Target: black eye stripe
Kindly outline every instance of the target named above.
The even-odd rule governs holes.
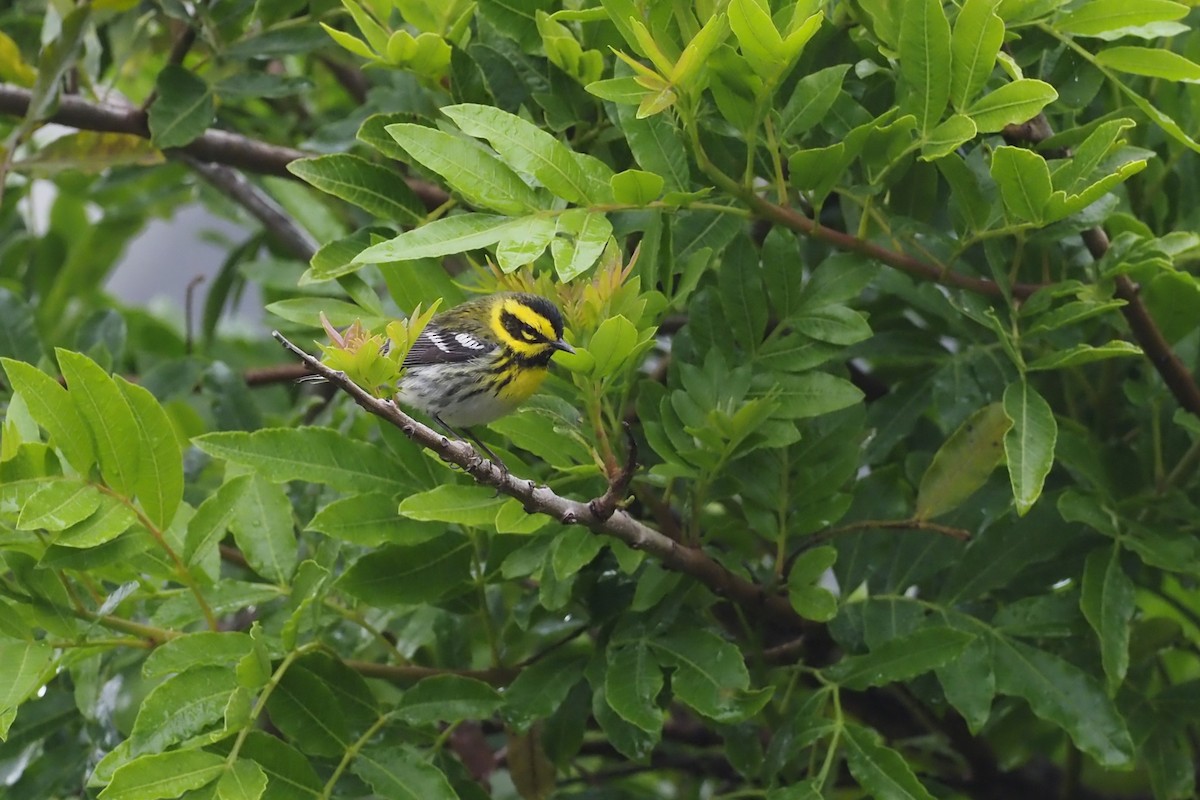
[[[510,312],[504,311],[501,315],[501,323],[507,333],[515,339],[529,343],[534,343],[545,341],[544,337],[530,325],[520,319]]]

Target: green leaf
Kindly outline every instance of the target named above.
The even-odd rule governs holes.
[[[561,281],[568,282],[590,269],[600,257],[612,236],[612,225],[604,213],[586,211],[582,209],[570,209],[559,215],[556,233],[550,244],[556,273]]]
[[[30,696],[43,686],[44,682],[52,676],[50,669],[54,659],[54,649],[43,641],[15,641],[1,640],[0,645],[0,741],[7,740],[9,729],[15,719],[18,707]]]
[[[200,666],[170,677],[158,685],[142,700],[130,737],[130,753],[136,755],[151,752],[160,752],[171,745],[198,734],[223,718],[226,706],[232,694],[238,687],[237,677],[234,671],[224,666]]]
[[[940,121],[950,96],[951,86],[951,31],[941,0],[910,0],[903,5],[904,10],[900,28],[900,73],[909,92],[901,106],[904,112],[916,115],[918,131],[923,134],[930,132]]]
[[[663,177],[655,173],[634,169],[629,169],[616,174],[612,177],[610,184],[613,191],[614,200],[618,203],[640,206],[646,205],[661,196],[665,183]]]
[[[189,522],[185,539],[184,557],[189,567],[201,564],[208,558],[215,557],[216,548],[232,523],[241,497],[251,483],[253,475],[242,475],[230,479],[201,504]]]
[[[229,431],[211,433],[195,438],[193,444],[211,456],[251,467],[272,481],[281,482],[300,480],[324,484],[338,490],[347,492],[392,491],[410,487],[412,478],[405,468],[383,449],[358,440],[350,439],[338,431],[327,428],[306,427],[266,429],[253,432]]]
[[[467,213],[442,218],[416,228],[388,241],[377,244],[359,253],[353,263],[361,264],[412,260],[443,256],[482,248],[495,244],[520,227],[524,220],[479,213]]]
[[[269,780],[268,800],[312,800],[320,795],[324,782],[319,779],[309,760],[297,750],[277,737],[258,731],[251,731],[245,739],[241,753],[244,757],[253,759],[267,775]]]
[[[798,150],[789,157],[790,180],[796,188],[811,192],[814,205],[820,206],[851,162],[857,156],[857,152],[849,151],[844,141],[827,146]]]
[[[718,287],[725,319],[728,324],[728,335],[747,353],[754,353],[761,343],[767,326],[768,308],[765,300],[763,279],[757,250],[747,237],[741,236],[736,239],[726,251],[718,275]]]
[[[505,706],[502,711],[504,718],[518,731],[527,730],[535,721],[547,717],[564,702],[569,692],[583,677],[583,670],[587,660],[585,656],[566,650],[558,650],[522,669],[517,677],[504,693]]]
[[[572,152],[567,146],[533,124],[498,108],[473,104],[462,104],[441,108],[467,135],[485,139],[515,171],[531,174],[554,194],[572,203],[595,204],[611,202],[612,194],[608,183],[613,172],[596,159]]]
[[[7,288],[0,285],[0,356],[10,357],[22,362],[37,363],[42,356],[42,348],[38,335],[38,330],[32,308],[24,299]]]
[[[1141,0],[1134,4],[1118,0],[1090,0],[1055,21],[1055,27],[1064,33],[1083,36],[1095,36],[1106,39],[1115,37],[1104,34],[1118,34],[1157,22],[1180,20],[1187,15],[1189,9],[1186,5],[1168,0]]]
[[[858,784],[873,797],[891,800],[934,800],[933,796],[922,785],[903,756],[880,742],[877,734],[873,731],[850,723],[843,728],[843,739],[848,767]]]
[[[424,206],[399,173],[350,154],[337,153],[321,156],[296,160],[288,163],[288,171],[320,190],[358,206],[378,217],[408,225],[418,225],[426,219]]]
[[[221,777],[217,786],[217,800],[258,800],[264,793],[268,784],[268,778],[262,767],[253,761],[245,759],[238,759]]]
[[[946,626],[927,626],[907,635],[891,639],[873,648],[866,654],[849,656],[825,670],[828,679],[854,691],[910,679],[947,663],[960,655],[975,637]]]
[[[144,755],[126,763],[116,770],[109,785],[99,794],[101,800],[159,800],[178,797],[186,792],[198,789],[217,779],[226,767],[224,757],[200,750],[178,750],[158,754]]]
[[[614,103],[636,105],[640,103],[648,90],[638,82],[634,76],[629,75],[618,77],[591,82],[585,86],[586,91],[600,98]]]
[[[775,416],[792,419],[818,416],[859,403],[863,397],[862,392],[847,380],[827,373],[815,371],[797,375],[779,374],[771,376],[771,380],[762,382],[763,394],[775,390],[774,397],[780,401],[780,407]]]
[[[137,522],[137,516],[135,510],[117,498],[107,495],[101,495],[100,502],[96,511],[84,520],[63,530],[52,540],[55,546],[86,549],[96,547],[112,540],[127,530]]]
[[[638,643],[630,646],[609,647],[607,654],[607,667],[605,671],[605,698],[609,706],[626,721],[649,733],[661,732],[665,714],[656,701],[664,685],[662,668],[644,643]]]
[[[929,519],[957,508],[985,483],[997,466],[1005,460],[1004,437],[1011,424],[1000,403],[992,403],[972,414],[940,447],[922,477],[919,485],[914,516],[919,519]]]
[[[493,490],[476,484],[444,484],[430,490],[410,495],[402,500],[399,506],[399,514],[414,520],[445,522],[471,526],[485,526],[492,522],[505,499],[496,496]]]
[[[755,0],[732,0],[727,9],[731,28],[738,42],[742,54],[755,72],[764,79],[774,79],[787,64],[787,55],[781,35],[775,26],[768,11]]]
[[[1076,366],[1096,361],[1120,357],[1139,357],[1145,354],[1141,348],[1131,343],[1120,340],[1114,340],[1104,345],[1094,346],[1083,344],[1074,345],[1063,350],[1052,352],[1029,363],[1027,367],[1028,371],[1050,370]]]
[[[979,132],[986,133],[1000,131],[1007,125],[1024,122],[1034,117],[1047,105],[1057,99],[1058,93],[1051,85],[1037,79],[1020,79],[1004,85],[979,99],[963,112],[973,120]]]
[[[235,541],[252,569],[260,575],[276,583],[285,585],[295,568],[297,560],[297,543],[293,528],[292,505],[283,487],[271,482],[260,474],[255,474],[239,496],[230,525]]]
[[[1134,585],[1120,565],[1120,544],[1114,543],[1111,547],[1096,549],[1087,558],[1081,586],[1080,607],[1085,617],[1097,635],[1106,679],[1109,696],[1114,696],[1124,680],[1129,664],[1130,623],[1134,615],[1136,601]]]
[[[667,191],[685,191],[691,186],[690,164],[682,134],[670,115],[661,114],[643,118],[638,117],[634,106],[621,105],[617,107],[617,120],[637,164],[644,170],[658,175],[664,179],[664,186]]]
[[[749,686],[749,674],[745,666],[740,649],[711,631],[699,628],[681,628],[666,634],[647,639],[646,643],[659,654],[663,663],[677,667],[671,683],[677,699],[685,703],[703,715],[722,722],[738,721],[745,718],[745,708],[741,700]]]
[[[784,107],[779,112],[778,136],[783,139],[802,135],[823,121],[840,94],[844,76],[851,65],[843,64],[825,68],[809,74],[800,79]]]
[[[36,530],[61,531],[83,521],[99,508],[102,496],[99,490],[90,484],[66,479],[47,483],[37,490],[23,505],[15,525],[17,530]]]
[[[91,431],[96,443],[101,473],[108,485],[117,492],[128,497],[132,496],[140,478],[139,430],[131,408],[113,380],[93,361],[82,355],[57,348],[58,361],[68,384],[70,396]]]
[[[927,161],[937,160],[957,150],[960,146],[974,138],[978,131],[976,124],[971,118],[961,114],[954,114],[931,131],[926,138],[921,147],[921,159]]]
[[[339,499],[320,509],[309,523],[307,529],[319,532],[336,539],[368,547],[377,547],[386,543],[413,544],[433,538],[444,532],[441,526],[424,524],[397,517],[397,502],[392,494],[373,492]]]
[[[439,675],[423,679],[405,693],[396,709],[396,716],[412,725],[427,725],[441,722],[454,723],[464,720],[489,718],[504,702],[502,696],[492,687],[478,680],[454,675]]]
[[[353,743],[345,712],[329,685],[314,673],[294,663],[284,674],[267,700],[266,709],[273,723],[290,741],[308,755],[338,757]]]
[[[803,552],[794,562],[788,575],[788,596],[793,608],[804,618],[820,622],[827,622],[836,616],[838,607],[837,598],[826,589],[816,584],[826,571],[832,567],[837,558],[837,550],[830,546],[821,546]]]
[[[152,142],[161,149],[180,147],[188,144],[203,133],[213,123],[215,116],[215,101],[211,88],[204,80],[181,66],[169,64],[160,71],[155,82],[156,99],[149,108],[148,123]]]
[[[800,298],[799,308],[805,310],[843,303],[858,297],[880,272],[878,264],[855,254],[835,253],[824,259],[814,271],[803,288]]]
[[[954,108],[961,111],[972,101],[986,83],[994,68],[996,58],[1004,37],[1004,23],[994,12],[997,0],[965,0],[955,21],[951,44],[952,54],[951,101]]]
[[[518,220],[514,220],[514,224],[506,229],[496,247],[496,260],[502,271],[510,273],[520,268],[531,264],[539,258],[554,239],[558,228],[558,221],[555,217],[541,216],[529,216]]]
[[[50,444],[58,448],[81,475],[88,475],[95,460],[92,436],[77,408],[72,402],[65,388],[57,381],[29,364],[0,357],[10,385],[24,400],[32,417],[51,437]],[[0,316],[4,313],[0,299]]]
[[[594,560],[605,545],[600,536],[579,527],[569,527],[557,536],[551,553],[551,564],[556,578],[560,581],[564,581],[574,575]]]
[[[1131,46],[1119,46],[1104,49],[1097,53],[1095,58],[1100,65],[1114,69],[1121,72],[1189,83],[1200,83],[1200,65],[1183,56],[1168,50],[1156,48]]]
[[[977,734],[987,722],[995,693],[995,676],[992,666],[991,642],[985,637],[976,637],[957,657],[936,669],[936,675],[943,688],[947,701],[956,708],[963,717],[972,733]]]
[[[444,178],[451,187],[473,205],[510,215],[519,215],[546,208],[546,200],[520,178],[512,169],[474,142],[427,126],[415,124],[390,124],[385,129],[413,159]]]
[[[117,376],[114,380],[127,401],[138,429],[141,452],[141,467],[135,486],[135,493],[147,517],[160,529],[166,529],[170,524],[182,500],[184,485],[182,453],[173,425],[163,408],[148,390]]]
[[[418,754],[406,748],[376,747],[363,750],[351,763],[351,770],[370,785],[379,796],[396,800],[458,800],[458,796],[443,773]]]
[[[849,345],[865,340],[872,335],[868,321],[858,312],[843,305],[826,305],[818,308],[807,309],[790,318],[789,322],[795,330],[813,339],[839,345]]]
[[[1131,766],[1133,746],[1125,724],[1114,705],[1094,679],[1063,659],[1047,652],[1004,637],[994,637],[994,657],[997,691],[1024,698],[1037,716],[1064,729],[1080,749],[1103,767],[1118,768]]]
[[[1026,149],[1002,145],[993,152],[991,174],[999,185],[1004,205],[1010,216],[1019,221],[1040,222],[1043,218],[1043,212],[1051,196],[1052,188],[1048,165],[1041,156]]]
[[[607,377],[615,373],[634,351],[639,339],[636,326],[622,315],[614,315],[604,320],[594,334],[588,344],[587,351],[592,354],[595,360],[592,373],[597,378]]]
[[[383,606],[432,602],[457,589],[469,579],[473,550],[469,539],[458,534],[448,533],[435,539],[409,546],[390,546],[363,556],[351,566],[338,582],[345,591],[370,604]]]
[[[1004,437],[1004,445],[1014,497],[1019,514],[1023,515],[1030,509],[1041,493],[1044,481],[1052,465],[1057,432],[1057,426],[1052,411],[1046,402],[1028,382],[1022,381],[1007,386],[1003,398],[1004,411],[1013,424]]]
[[[204,631],[195,633],[185,634],[170,640],[152,650],[142,665],[142,675],[148,678],[160,677],[198,667],[211,666],[231,666],[253,650],[253,641],[248,634],[239,632],[218,632]]]

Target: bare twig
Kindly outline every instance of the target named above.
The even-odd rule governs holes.
[[[248,369],[243,373],[243,379],[250,388],[297,381],[303,378],[314,374],[306,365],[291,363],[258,368]]]
[[[625,465],[616,476],[610,476],[608,488],[604,495],[589,502],[589,508],[592,514],[600,521],[607,521],[620,506],[621,501],[625,498],[630,483],[638,465],[637,460],[638,455],[637,444],[628,422],[622,422],[623,429],[627,440],[627,457]]]
[[[331,369],[290,342],[278,332],[273,332],[281,345],[301,359],[310,369],[350,395],[362,408],[399,428],[406,436],[448,462],[459,466],[481,484],[493,487],[500,493],[516,498],[528,511],[552,517],[565,525],[580,525],[594,532],[618,539],[633,549],[642,550],[657,558],[665,568],[679,571],[697,579],[715,593],[764,618],[775,627],[798,631],[806,625],[784,596],[774,593],[734,573],[699,549],[684,546],[641,522],[619,508],[606,519],[598,518],[587,503],[560,496],[551,489],[517,477],[479,456],[468,443],[448,438],[408,416],[391,401],[377,399],[348,379],[343,373]]]
[[[185,163],[221,192],[241,205],[261,222],[270,234],[294,257],[307,263],[318,249],[318,245],[308,232],[304,229],[268,195],[235,170],[220,164],[201,161],[185,153],[177,152],[171,156]]]

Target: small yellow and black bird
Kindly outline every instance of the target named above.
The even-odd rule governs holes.
[[[448,432],[460,438],[459,427],[499,465],[499,459],[467,429],[472,426],[485,424],[513,411],[541,386],[554,352],[576,352],[563,338],[563,318],[557,306],[541,296],[525,293],[498,293],[468,301],[435,315],[416,340],[401,365],[406,369],[400,380],[396,397],[400,404],[424,412]]]

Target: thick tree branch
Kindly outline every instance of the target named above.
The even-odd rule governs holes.
[[[288,147],[274,145],[220,129],[210,129],[178,150],[198,160],[221,164],[255,173],[292,178],[286,167],[291,161],[317,154]],[[44,121],[84,130],[129,134],[150,139],[146,113],[140,109],[96,103],[74,96],[63,95],[57,110]],[[21,87],[0,83],[0,114],[22,117],[27,113],[32,93]],[[405,177],[406,181],[428,209],[438,208],[448,200],[447,192],[425,181]]]
[[[797,232],[825,242],[840,250],[857,253],[918,278],[992,297],[1004,296],[1001,287],[993,281],[954,272],[947,266],[930,263],[902,252],[886,248],[864,239],[827,227],[791,208],[771,202],[754,191],[731,178],[713,165],[703,153],[697,152],[697,160],[705,174],[720,188],[745,203],[756,216]],[[1011,286],[1012,296],[1025,299],[1039,289],[1042,285],[1021,283]]]
[[[406,436],[448,462],[459,466],[479,483],[496,488],[498,492],[518,499],[529,512],[548,515],[566,525],[579,525],[619,540],[634,549],[645,551],[659,560],[664,567],[690,575],[719,595],[766,619],[773,627],[795,631],[805,627],[804,620],[795,613],[786,597],[772,592],[734,573],[699,549],[685,546],[642,523],[623,510],[617,509],[606,519],[599,518],[588,503],[562,497],[549,488],[517,477],[479,456],[467,442],[450,439],[411,418],[390,401],[375,398],[340,372],[331,369],[275,331],[274,336],[284,347],[302,360],[314,373],[322,376],[352,397],[362,408],[399,428]]]

